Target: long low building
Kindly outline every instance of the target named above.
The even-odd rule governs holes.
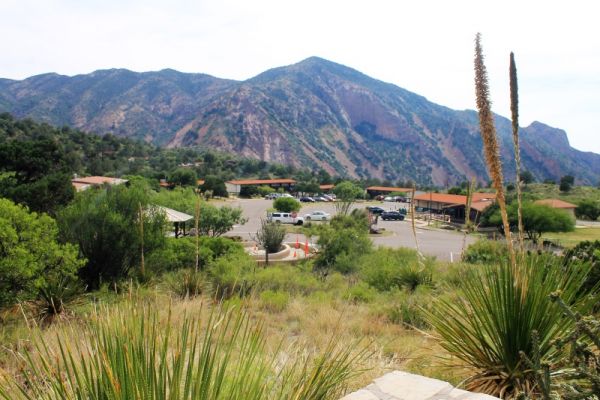
[[[239,195],[243,186],[269,186],[275,189],[284,188],[282,189],[291,191],[296,183],[295,179],[249,179],[247,180],[235,180],[229,181],[225,183],[228,193],[235,195]]]
[[[379,195],[388,195],[392,193],[404,193],[410,195],[414,189],[412,188],[393,187],[379,186],[371,186],[366,188],[367,194],[373,197]]]
[[[127,184],[129,180],[119,178],[100,176],[90,176],[88,177],[76,177],[71,180],[72,184],[76,191],[81,191],[86,190],[93,187],[101,186],[105,184],[114,185]]]
[[[455,220],[464,220],[466,214],[467,196],[450,194],[428,192],[415,196],[415,208],[420,211],[427,211],[448,215]],[[470,220],[476,220],[483,211],[495,202],[496,195],[493,193],[473,193],[471,201],[471,211]]]

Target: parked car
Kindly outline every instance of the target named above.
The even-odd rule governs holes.
[[[314,200],[312,197],[304,196],[306,197],[301,197],[299,200],[302,202],[315,202],[315,198]]]
[[[266,194],[265,199],[270,200],[274,200],[282,196],[281,195],[280,193],[271,193],[267,195]]]
[[[330,214],[323,211],[313,211],[312,213],[304,215],[304,219],[307,221],[327,221],[331,218]]]
[[[318,202],[327,202],[332,201],[328,199],[322,195],[319,196],[315,197],[314,196],[314,200]]]
[[[270,222],[290,224],[299,225],[303,225],[304,221],[304,217],[299,217],[296,213],[274,212],[267,216],[267,220]]]
[[[386,211],[382,208],[377,206],[368,206],[367,209],[370,213],[377,215],[380,215]]]
[[[335,195],[323,194],[322,197],[323,197],[329,201],[334,201],[335,199]]]
[[[404,216],[403,214],[397,211],[386,211],[381,214],[381,218],[385,221],[390,220],[396,220],[403,221],[405,217]]]

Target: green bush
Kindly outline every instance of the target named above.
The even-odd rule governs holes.
[[[573,248],[565,252],[564,257],[564,265],[568,268],[582,268],[582,264],[586,268],[591,268],[583,287],[586,290],[598,289],[598,284],[600,281],[600,240],[595,241],[585,241],[581,242]]]
[[[181,298],[190,298],[195,297],[206,291],[208,284],[202,272],[196,270],[192,268],[185,268],[174,271],[164,275],[163,279],[169,290]]]
[[[404,291],[394,292],[393,299],[390,305],[385,306],[384,310],[386,318],[392,323],[398,324],[419,329],[426,329],[430,327],[424,310],[430,308],[431,302],[431,293],[426,290],[419,289],[415,293],[411,293]]]
[[[219,258],[214,263],[208,270],[208,275],[215,293],[218,298],[228,298],[235,295],[244,296],[248,294],[252,288],[252,275],[256,268],[256,261],[248,255],[244,253],[240,254],[236,253]]]
[[[259,186],[257,189],[257,194],[262,197],[264,197],[270,194],[275,193],[275,189],[269,186]]]
[[[273,201],[273,206],[277,211],[284,212],[290,212],[299,211],[301,207],[301,203],[294,198],[290,197],[279,197]]]
[[[506,244],[500,241],[484,240],[482,239],[468,246],[462,256],[462,261],[473,264],[479,264],[502,263],[508,259],[508,252]]]
[[[575,210],[576,217],[596,221],[600,215],[600,202],[588,199],[586,199],[579,202]]]
[[[260,294],[261,307],[269,311],[274,312],[280,312],[286,309],[289,300],[289,295],[287,292],[267,290],[261,293]]]
[[[285,291],[291,294],[301,294],[306,295],[324,287],[323,283],[316,278],[311,272],[294,266],[282,265],[276,265],[272,267],[257,269],[251,278],[252,286],[259,290]]]
[[[25,207],[14,204],[9,199],[0,199],[0,308],[14,304],[19,301],[25,301],[39,298],[54,303],[54,310],[58,314],[62,309],[61,304],[66,293],[60,290],[61,285],[75,285],[78,270],[85,264],[85,260],[79,259],[77,246],[70,244],[59,244],[57,239],[58,231],[56,223],[52,218],[45,214],[30,213]],[[52,311],[52,303],[47,310]]]
[[[407,249],[399,249],[379,248],[371,254],[362,257],[359,261],[361,278],[371,286],[380,291],[388,291],[394,289],[406,289],[413,292],[418,286],[432,284],[433,259],[429,258],[419,261],[419,257],[415,250]]]
[[[373,301],[378,293],[374,289],[364,282],[360,282],[349,288],[345,297],[350,301],[354,303],[369,303]]]

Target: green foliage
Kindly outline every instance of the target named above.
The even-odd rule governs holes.
[[[467,247],[467,249],[463,252],[462,259],[465,262],[473,264],[483,264],[503,263],[508,260],[508,250],[506,244],[500,241],[485,240],[481,239]]]
[[[78,258],[78,252],[77,247],[71,244],[58,244],[57,239],[58,231],[55,220],[44,214],[31,213],[24,207],[13,203],[7,199],[0,199],[0,309],[20,301],[36,299],[47,300],[54,305],[52,314],[59,314],[62,310],[62,302],[67,300],[66,291],[64,296],[60,294],[57,287],[60,283],[73,286],[78,269],[83,265],[84,261]]]
[[[197,271],[193,268],[183,268],[169,273],[163,276],[163,278],[168,288],[179,297],[185,299],[195,297],[206,291],[207,287],[207,283],[204,275],[199,271]]]
[[[362,362],[367,354],[364,350],[356,352],[351,348],[337,349],[332,341],[322,352],[306,357],[307,350],[302,348],[296,352],[289,352],[283,363],[277,353],[269,355],[261,326],[253,323],[248,315],[238,309],[216,309],[207,315],[203,313],[173,318],[170,311],[166,320],[161,320],[157,310],[136,305],[126,309],[104,310],[93,313],[92,321],[80,328],[62,331],[57,338],[57,348],[50,347],[40,336],[35,342],[33,349],[20,356],[24,362],[22,380],[1,380],[0,385],[0,397],[9,400],[94,399],[112,399],[116,400],[147,399],[251,400],[282,399],[333,400],[343,395],[346,381],[356,375],[354,366]]]
[[[291,213],[289,212],[299,211],[301,207],[301,203],[294,198],[290,197],[279,197],[273,201],[273,206],[277,211]]]
[[[574,177],[569,175],[567,175],[562,177],[561,176],[559,188],[561,192],[569,192],[572,188],[574,184]]]
[[[259,190],[257,186],[253,185],[245,185],[241,187],[240,191],[239,196],[243,198],[250,198],[259,195]]]
[[[313,194],[320,193],[321,191],[319,183],[312,181],[310,182],[300,182],[296,184],[295,189],[296,192]]]
[[[555,209],[548,206],[529,202],[522,203],[522,212],[523,228],[529,239],[536,243],[541,235],[546,232],[568,232],[574,230],[575,222],[565,211],[559,209]],[[517,204],[513,203],[507,209],[509,217],[510,225],[514,227],[517,226]],[[489,222],[494,225],[501,226],[502,224],[500,213],[496,212],[489,218]]]
[[[259,186],[257,189],[257,194],[262,197],[264,197],[270,194],[275,193],[275,189],[269,186]]]
[[[387,319],[392,323],[399,324],[408,327],[420,329],[426,329],[431,328],[424,311],[431,308],[431,293],[422,287],[415,292],[401,291],[397,291],[393,293],[392,301],[384,307],[384,312]]]
[[[368,303],[372,302],[375,298],[377,294],[376,290],[370,286],[365,282],[361,281],[354,285],[349,288],[346,296],[348,300],[354,303]]]
[[[583,288],[587,291],[597,288],[600,281],[600,240],[594,241],[582,241],[573,248],[566,251],[563,257],[565,267],[574,268],[581,268],[582,263],[587,268],[591,268]]]
[[[260,299],[262,308],[272,312],[282,312],[287,306],[289,302],[289,295],[287,292],[267,290],[259,294]]]
[[[256,262],[248,255],[244,253],[237,253],[235,254],[227,255],[216,260],[212,266],[207,271],[217,298],[229,298],[236,295],[243,296],[247,295],[252,288],[252,281],[251,276],[256,268]]]
[[[522,261],[516,266],[492,264],[471,270],[464,278],[460,295],[437,300],[427,313],[429,320],[441,338],[441,346],[472,369],[473,375],[467,383],[466,388],[510,399],[519,392],[531,393],[535,388],[535,374],[522,362],[520,351],[531,359],[534,349],[532,335],[535,330],[539,335],[539,350],[542,360],[555,366],[564,358],[564,353],[551,346],[554,340],[572,331],[574,324],[549,297],[551,292],[560,291],[566,303],[581,312],[589,311],[595,302],[595,298],[587,296],[580,290],[588,272],[586,268],[566,269],[549,257],[532,257]]]
[[[521,181],[522,182],[526,185],[530,184],[535,182],[535,179],[533,175],[530,171],[524,170],[525,171],[521,171],[520,175]]]
[[[232,229],[234,225],[244,225],[248,220],[243,216],[243,210],[239,207],[234,208],[228,206],[216,207],[207,203],[203,203],[200,208],[199,231],[201,235],[216,237],[223,235]]]
[[[200,186],[200,190],[205,193],[210,190],[213,196],[228,197],[228,194],[224,180],[214,175],[205,176],[204,183]]]
[[[61,234],[66,240],[79,245],[80,252],[88,259],[85,267],[80,270],[80,276],[90,288],[98,288],[102,282],[113,282],[127,276],[130,271],[140,266],[142,241],[145,255],[163,247],[165,243],[165,235],[166,223],[164,215],[151,207],[148,203],[148,197],[144,188],[134,185],[129,188],[121,185],[95,190],[88,190],[79,194],[71,204],[59,213],[58,218]],[[143,221],[143,238],[140,231],[140,217]],[[146,210],[140,214],[140,209]]]
[[[461,195],[466,195],[466,191],[462,189],[464,188],[458,187],[453,187],[449,189],[448,190],[448,194]]]
[[[364,229],[363,223],[360,219],[349,216],[337,216],[331,220],[331,225],[324,225],[319,228],[319,240],[318,238],[319,251],[315,261],[315,268],[318,270],[334,270],[346,274],[354,272],[358,269],[357,261],[359,257],[372,251],[373,244],[368,236],[368,231]]]
[[[360,266],[360,277],[371,286],[380,291],[389,291],[395,289],[405,289],[412,292],[422,285],[429,285],[432,283],[433,259],[427,259],[423,262],[420,262],[417,252],[411,249],[400,249],[378,248],[377,250],[360,258],[358,262]]]
[[[168,182],[175,185],[180,186],[186,186],[197,187],[197,176],[194,170],[189,168],[178,168],[170,173],[168,178]]]
[[[600,215],[600,201],[595,201],[590,199],[586,199],[579,202],[575,210],[576,217],[596,221]]]
[[[338,214],[343,216],[347,215],[352,205],[358,198],[362,198],[364,195],[364,190],[359,186],[349,181],[343,181],[335,185],[332,192],[336,195],[337,199],[336,203],[335,203]]]
[[[176,187],[175,189],[169,190],[162,189],[156,192],[154,191],[150,191],[149,196],[150,196],[149,201],[150,203],[173,209],[190,215],[194,215],[197,196],[193,188],[185,187]]]
[[[262,268],[255,270],[249,278],[252,282],[252,286],[258,290],[262,290],[281,291],[293,294],[307,295],[321,289],[324,289],[324,284],[310,271],[298,266],[291,266],[283,264],[267,268]]]

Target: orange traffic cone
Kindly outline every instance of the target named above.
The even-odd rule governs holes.
[[[306,240],[305,245],[305,250],[304,248],[305,256],[306,257],[309,253],[310,252],[308,240]]]
[[[296,258],[297,256],[296,250],[294,250],[293,257]]]
[[[298,235],[297,235],[295,247],[297,249],[299,249],[299,240]]]

